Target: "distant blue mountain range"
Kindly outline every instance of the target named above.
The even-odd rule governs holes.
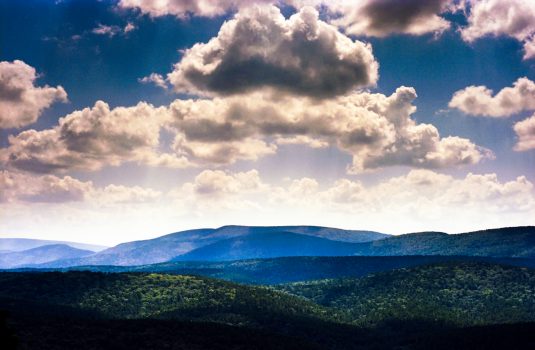
[[[438,232],[424,232],[393,236],[371,231],[355,231],[313,226],[278,226],[270,227],[225,226],[215,229],[201,229],[178,232],[148,240],[123,243],[99,252],[88,255],[65,257],[40,263],[29,263],[24,266],[30,267],[53,268],[88,265],[105,265],[126,266],[145,265],[171,261],[222,261],[299,256],[396,256],[419,255],[472,256],[506,258],[535,258],[535,227],[531,226],[493,229],[459,234],[449,234]]]
[[[178,232],[152,239],[123,243],[90,256],[77,259],[66,259],[43,265],[43,267],[61,267],[81,265],[116,265],[123,266],[151,264],[168,261],[178,256],[221,241],[241,237],[253,237],[257,234],[273,234],[281,232],[292,233],[304,238],[315,237],[322,241],[325,246],[330,246],[333,241],[341,246],[346,246],[341,243],[356,242],[366,242],[389,237],[385,234],[371,231],[346,230],[314,226],[284,226],[262,227],[238,226],[224,226],[216,229],[200,229]],[[331,249],[331,253],[326,255],[348,255]],[[278,240],[278,244],[285,245],[284,240]],[[275,252],[269,256],[282,256]],[[273,244],[272,249],[276,249]]]
[[[46,240],[23,238],[0,238],[0,253],[4,252],[15,251],[21,251],[39,247],[47,245],[51,245],[60,244],[67,245],[74,248],[85,250],[89,250],[94,252],[98,252],[108,248],[106,246],[90,244],[74,242],[64,241]]]
[[[0,253],[0,268],[14,268],[22,266],[41,264],[62,259],[68,259],[79,258],[94,254],[94,251],[78,249],[64,244],[54,244],[50,245],[46,245],[22,251],[15,251]]]

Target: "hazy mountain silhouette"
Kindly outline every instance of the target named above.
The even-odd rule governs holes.
[[[40,264],[61,259],[69,259],[82,257],[94,254],[94,251],[78,249],[64,244],[54,244],[52,245],[47,245],[22,251],[0,253],[0,268],[10,268],[22,266]]]
[[[306,238],[310,236],[346,242],[364,242],[389,236],[378,232],[366,231],[344,230],[339,229],[313,226],[285,226],[263,227],[235,226],[225,226],[215,229],[200,229],[177,232],[152,239],[123,243],[88,257],[81,259],[58,261],[47,266],[52,267],[59,267],[81,265],[142,265],[168,261],[175,257],[205,246],[227,239],[259,233],[268,233],[287,232],[299,234]],[[332,254],[319,254],[323,256]]]
[[[47,240],[35,239],[23,238],[0,238],[0,252],[15,251],[21,251],[39,247],[41,246],[57,244],[62,244],[70,246],[74,248],[85,250],[89,250],[94,252],[98,252],[108,248],[108,247],[100,245],[89,244],[76,242],[63,241]]]

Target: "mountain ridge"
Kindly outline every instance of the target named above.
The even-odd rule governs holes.
[[[76,258],[87,256],[93,254],[93,251],[74,248],[65,244],[52,244],[37,247],[22,251],[9,252],[5,253],[0,253],[0,268],[12,268],[45,263],[61,259]]]
[[[117,265],[121,266],[153,264],[168,261],[175,257],[186,253],[195,249],[215,243],[219,241],[261,232],[277,232],[289,230],[297,231],[302,235],[321,237],[323,239],[334,238],[339,239],[345,235],[345,240],[364,241],[371,239],[381,239],[389,235],[372,231],[345,230],[318,226],[250,226],[228,225],[213,229],[209,228],[180,231],[151,239],[122,243],[88,257],[81,259],[58,261],[54,264],[49,265],[49,267],[60,267],[80,265]]]
[[[0,238],[0,251],[21,251],[39,247],[41,246],[57,244],[63,244],[68,245],[74,248],[85,250],[90,250],[94,252],[98,252],[110,248],[106,246],[86,243],[66,241],[50,240],[40,239],[24,238],[8,237],[6,238]]]

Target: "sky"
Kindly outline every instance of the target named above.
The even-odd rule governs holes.
[[[185,229],[226,225],[316,225],[371,230],[394,234],[430,230],[455,233],[486,228],[535,224],[535,1],[515,0],[330,0],[159,0],[84,1],[80,0],[0,0],[0,236],[66,240],[108,245],[149,238]]]

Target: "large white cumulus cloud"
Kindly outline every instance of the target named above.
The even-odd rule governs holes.
[[[274,4],[279,2],[275,0],[121,0],[118,5],[122,9],[138,9],[143,13],[155,17],[170,15],[176,16],[182,18],[192,15],[206,17],[211,17],[223,15],[230,11],[236,10],[256,4]]]
[[[514,125],[514,131],[517,133],[518,141],[514,149],[518,151],[523,151],[535,149],[535,115],[532,116],[522,121],[518,122]]]
[[[271,88],[296,94],[322,98],[342,94],[358,87],[374,85],[378,77],[378,64],[375,60],[370,45],[350,39],[342,34],[334,27],[320,20],[317,11],[310,7],[305,7],[286,20],[278,8],[271,6],[267,7],[253,7],[242,11],[222,26],[217,36],[206,43],[196,44],[185,52],[180,62],[175,65],[174,71],[168,75],[168,79],[177,92],[189,93],[199,95],[228,95],[266,88]]]
[[[37,173],[67,172],[74,170],[98,170],[105,166],[112,166],[131,161],[149,164],[166,164],[172,166],[180,166],[182,160],[163,154],[157,156],[155,150],[159,144],[159,135],[165,112],[165,108],[157,108],[142,102],[132,107],[119,107],[112,109],[104,102],[98,100],[93,107],[74,112],[60,119],[54,128],[38,131],[30,129],[8,138],[9,147],[0,150],[0,160],[10,167]]]
[[[441,168],[476,163],[487,157],[492,157],[490,152],[477,146],[466,139],[455,137],[441,138],[437,129],[431,124],[418,124],[411,119],[411,115],[417,109],[412,103],[417,96],[413,88],[400,87],[391,96],[369,93],[355,93],[327,100],[313,101],[303,97],[271,95],[255,93],[233,97],[204,100],[177,100],[170,105],[170,124],[177,132],[177,142],[182,147],[191,143],[197,146],[215,144],[253,150],[247,146],[253,140],[268,142],[271,138],[273,148],[280,144],[301,143],[316,147],[333,146],[353,156],[353,163],[349,168],[353,173],[390,166],[401,165],[422,168]],[[232,163],[239,151],[218,153],[218,163]],[[263,145],[258,148],[258,154],[267,153]]]
[[[535,109],[535,83],[527,78],[523,77],[514,82],[512,87],[505,87],[493,96],[493,91],[484,86],[470,86],[455,92],[449,103],[449,107],[458,109],[469,115],[479,116],[500,117],[508,117],[523,111]]]
[[[6,166],[32,172],[52,173],[74,170],[95,170],[128,162],[171,167],[220,166],[243,160],[254,160],[277,152],[280,144],[303,144],[313,147],[332,147],[352,156],[352,164],[348,166],[349,172],[359,172],[393,166],[404,166],[434,169],[474,164],[492,156],[490,151],[477,146],[467,139],[452,136],[442,137],[432,124],[417,124],[411,117],[417,108],[412,104],[417,95],[413,88],[400,87],[390,96],[377,93],[357,92],[329,99],[313,100],[306,97],[259,92],[209,99],[175,100],[170,106],[157,108],[145,103],[130,107],[111,108],[103,102],[97,102],[94,107],[74,112],[60,120],[56,127],[39,131],[28,130],[9,138],[9,146],[0,150],[0,158]],[[163,129],[175,136],[168,150],[163,150],[159,135]]]
[[[92,190],[92,183],[80,181],[69,176],[61,178],[52,175],[38,176],[34,176],[18,172],[5,171],[0,171],[0,202],[13,201],[17,200],[31,202],[60,202],[81,201],[86,199],[88,192]]]
[[[468,25],[461,30],[462,38],[468,42],[472,42],[484,37],[491,36],[508,36],[516,39],[524,44],[524,59],[528,59],[535,58],[535,2],[528,0],[467,0],[469,7]]]
[[[35,81],[38,77],[35,68],[34,68],[19,60],[11,62],[4,61],[0,62],[0,128],[18,128],[32,124],[38,119],[44,109],[48,108],[51,104],[57,101],[67,102],[67,94],[62,86],[50,87],[46,85],[42,87],[35,86]]]
[[[454,11],[460,7],[460,2],[452,0],[320,0],[228,0],[221,1],[211,0],[164,0],[160,1],[148,0],[120,0],[119,7],[123,9],[137,9],[142,13],[154,17],[172,15],[181,18],[191,16],[214,17],[256,6],[271,5],[292,7],[298,10],[306,6],[311,6],[326,11],[331,23],[339,27],[349,34],[365,36],[373,36],[382,37],[393,34],[399,34],[420,35],[430,33],[439,34],[450,28],[450,22],[441,15]]]
[[[392,0],[360,0],[358,1],[325,1],[324,4],[335,16],[332,23],[344,29],[345,32],[354,35],[383,37],[394,34],[422,35],[428,33],[439,34],[450,28],[450,22],[439,15],[450,10],[453,0],[408,0],[404,1]]]
[[[162,193],[151,189],[137,186],[131,187],[111,184],[102,188],[97,187],[90,181],[82,181],[70,176],[59,177],[54,175],[34,175],[22,172],[4,170],[0,172],[0,203],[7,202],[42,203],[50,203],[91,202],[100,205],[104,205],[112,203],[140,203],[154,200],[160,197]]]
[[[505,87],[493,96],[493,91],[484,86],[470,86],[464,89],[455,92],[449,104],[449,107],[458,109],[469,115],[500,118],[505,118],[526,111],[531,111],[535,110],[535,82],[524,77],[517,80],[512,87]],[[518,139],[518,141],[514,148],[517,151],[524,151],[535,149],[535,116],[531,117],[515,123],[513,127]]]

